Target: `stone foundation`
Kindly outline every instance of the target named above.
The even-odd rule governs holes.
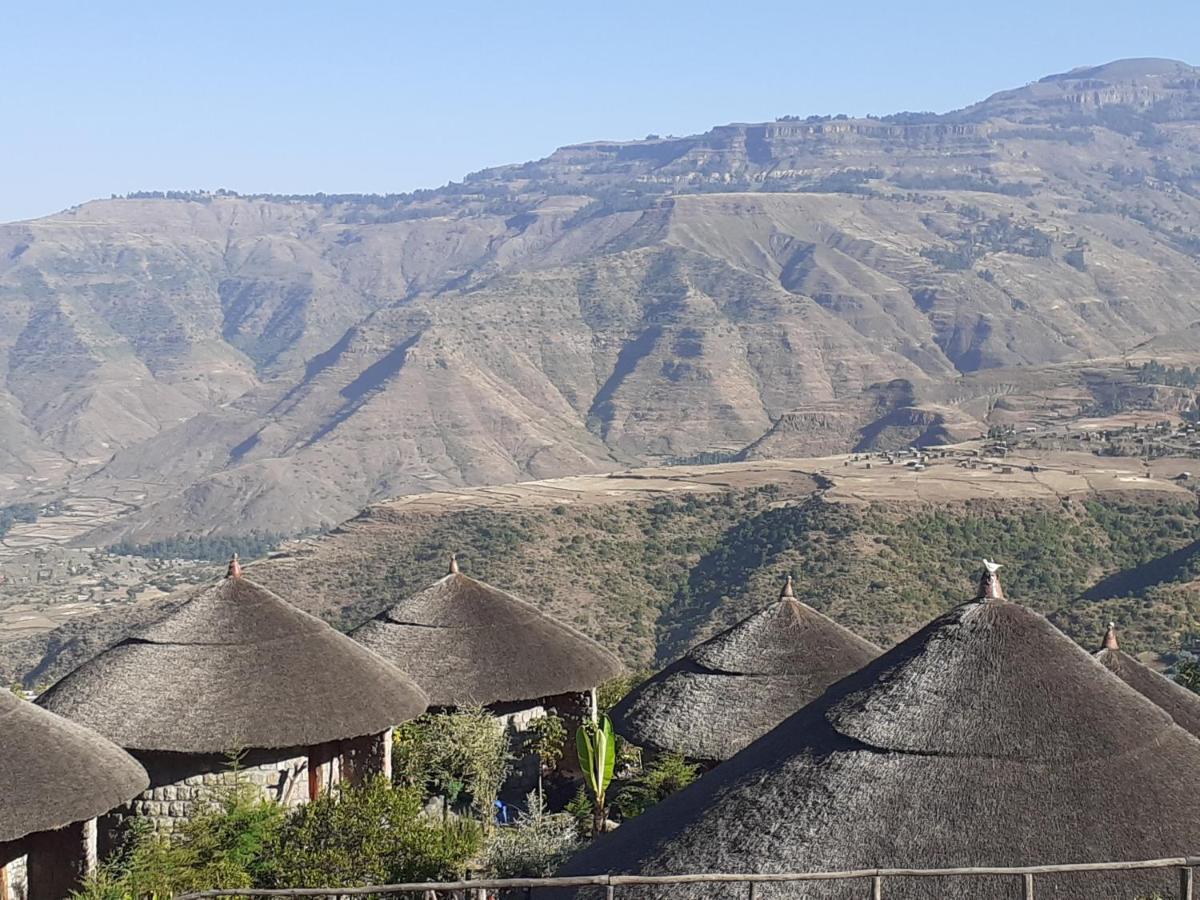
[[[228,756],[131,751],[150,775],[150,787],[137,797],[102,817],[99,824],[99,848],[102,859],[116,848],[129,820],[137,818],[147,821],[158,832],[168,833],[177,829],[183,822],[212,807],[239,783],[253,786],[263,797],[289,808],[298,806],[338,783],[343,778],[356,783],[377,772],[391,775],[391,730],[380,734],[304,748],[248,751],[234,764]]]
[[[308,800],[308,755],[306,751],[283,750],[279,751],[258,751],[246,754],[235,769],[227,757],[166,753],[132,753],[150,774],[150,787],[141,794],[101,819],[102,854],[111,849],[114,837],[123,830],[124,823],[134,817],[147,821],[155,831],[173,832],[182,822],[218,803],[238,782],[254,786],[264,797],[287,806],[293,806]]]

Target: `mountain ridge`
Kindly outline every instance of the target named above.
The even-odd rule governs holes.
[[[0,226],[0,458],[6,459],[0,486],[15,502],[81,494],[132,496],[137,510],[85,538],[96,543],[257,529],[289,533],[330,526],[380,498],[416,491],[602,471],[705,454],[833,452],[880,432],[987,430],[998,385],[977,374],[997,371],[1032,395],[1063,377],[1055,367],[1104,362],[1120,382],[1119,365],[1200,319],[1200,70],[1175,61],[1128,60],[1060,73],[948,113],[862,118],[822,116],[720,126],[690,137],[570,145],[536,161],[481,170],[442,188],[401,195],[278,197],[176,192],[92,202],[46,218]],[[799,421],[834,406],[807,444]],[[888,383],[908,385],[888,407]],[[1187,345],[1172,347],[1170,358],[1191,359]]]

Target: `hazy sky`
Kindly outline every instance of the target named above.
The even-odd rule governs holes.
[[[1132,5],[1109,0],[1017,2],[723,2],[519,2],[352,2],[108,2],[0,1],[0,221],[38,216],[93,198],[138,189],[227,188],[247,192],[389,192],[436,186],[485,166],[542,157],[560,145],[588,140],[696,133],[718,123],[820,113],[881,114],[906,109],[945,111],[1059,70],[1131,56],[1164,56],[1199,63],[1200,3],[1159,0]]]

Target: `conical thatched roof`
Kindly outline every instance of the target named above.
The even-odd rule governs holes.
[[[1165,711],[1182,727],[1200,738],[1200,695],[1175,682],[1150,668],[1120,649],[1117,638],[1115,624],[1110,623],[1101,648],[1095,656],[1103,665],[1140,693]]]
[[[635,744],[711,762],[727,759],[822,693],[831,684],[878,657],[881,650],[795,598],[790,576],[779,600],[758,611],[727,630],[692,648],[686,655],[631,692],[612,712],[617,731]]]
[[[956,607],[877,659],[688,788],[595,842],[571,861],[563,874],[824,871],[882,867],[952,867],[1132,860],[1188,855],[1200,847],[1200,823],[1193,801],[1200,793],[1200,743],[1035,612],[999,599],[982,599]],[[1067,900],[1125,900],[1159,890],[1172,897],[1174,872],[1039,876],[1038,896]],[[1020,879],[887,879],[883,894],[890,900],[1020,898]],[[760,886],[759,896],[860,899],[870,885],[855,881]],[[626,898],[745,898],[745,887],[621,887]]]
[[[623,671],[619,660],[588,637],[550,617],[513,595],[461,574],[453,559],[449,573],[429,588],[389,608],[351,633],[356,640],[408,672],[427,692],[431,706],[448,707],[523,701],[565,693],[588,690]]]
[[[225,580],[204,589],[169,615],[137,632],[76,669],[39,698],[40,705],[89,726],[127,749],[220,754],[238,749],[300,747],[375,733],[419,715],[428,705],[422,691],[402,672],[322,621],[302,611],[242,575],[235,562]]]
[[[131,799],[147,787],[149,782],[146,772],[131,756],[93,731],[55,715],[0,688],[0,844],[15,841],[31,833],[54,829],[98,816]]]

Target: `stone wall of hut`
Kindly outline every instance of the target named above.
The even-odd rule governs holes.
[[[512,770],[501,790],[500,798],[507,803],[523,806],[527,794],[537,788],[540,765],[539,757],[527,750],[526,741],[530,727],[534,721],[551,713],[558,715],[566,720],[567,735],[566,750],[573,748],[574,730],[578,723],[589,715],[589,698],[587,694],[568,693],[544,698],[534,702],[493,705],[490,709],[509,736],[513,751]]]
[[[506,802],[521,805],[529,792],[537,787],[540,762],[537,756],[528,752],[524,744],[532,722],[547,715],[547,708],[540,704],[497,712],[497,721],[508,735],[513,754],[510,773],[500,792],[500,798]]]
[[[308,750],[289,749],[280,751],[258,751],[246,754],[235,766],[227,756],[134,752],[150,776],[150,787],[128,803],[112,811],[100,820],[101,854],[106,855],[124,829],[125,822],[134,817],[146,820],[156,831],[172,832],[184,821],[218,801],[238,783],[253,785],[264,797],[288,806],[296,806],[308,800]]]

